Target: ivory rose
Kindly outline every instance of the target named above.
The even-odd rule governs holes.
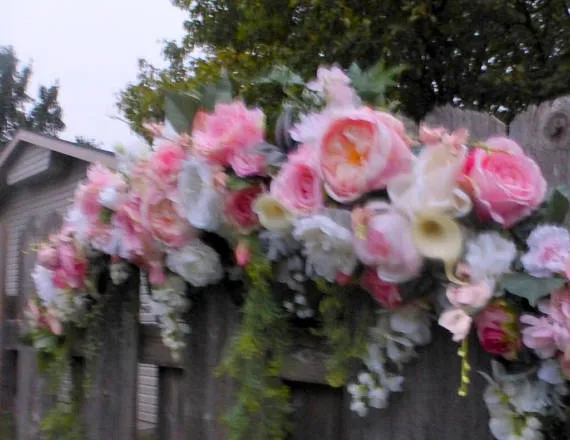
[[[464,183],[464,187],[473,200],[476,212],[481,221],[488,221],[492,220],[508,228],[529,215],[542,203],[546,195],[547,185],[539,167],[532,159],[524,154],[520,146],[507,138],[492,138],[486,141],[487,146],[497,151],[488,152],[482,149],[474,149],[469,155],[466,161],[460,178]]]
[[[324,181],[326,192],[335,200],[342,203],[356,200],[366,192],[371,190],[384,188],[389,180],[400,173],[410,171],[412,164],[413,156],[405,142],[386,120],[384,116],[366,107],[351,109],[332,117],[318,145],[319,171]]]
[[[475,320],[478,338],[485,351],[495,355],[499,355],[511,360],[515,359],[522,346],[521,332],[519,326],[519,316],[508,302],[502,299],[498,299],[491,302],[482,312],[478,314]]]
[[[323,206],[323,195],[322,184],[317,169],[317,156],[314,147],[307,145],[301,145],[296,152],[289,155],[288,160],[281,169],[278,175],[273,179],[270,189],[271,194],[278,200],[291,212],[300,216],[306,216],[318,212]]]
[[[260,185],[253,185],[237,191],[229,192],[226,196],[225,200],[224,213],[225,220],[232,226],[236,228],[242,233],[249,233],[260,225],[258,216],[253,210],[253,205],[256,200],[263,192],[263,187]]]
[[[352,214],[352,225],[354,232],[354,246],[356,254],[363,263],[376,268],[378,277],[387,282],[401,282],[406,281],[418,275],[422,266],[422,259],[414,246],[411,234],[409,221],[388,204],[383,202],[370,202],[363,208],[356,208]]]
[[[395,309],[401,306],[403,302],[398,286],[396,284],[385,282],[379,278],[375,270],[367,268],[361,276],[360,284],[362,288],[369,292],[374,299],[386,309]]]
[[[220,103],[216,105],[213,113],[200,112],[195,118],[192,131],[192,141],[193,149],[196,154],[212,164],[227,166],[233,154],[240,150],[259,144],[263,141],[264,123],[264,113],[258,109],[249,110],[243,102],[237,101],[230,103]]]

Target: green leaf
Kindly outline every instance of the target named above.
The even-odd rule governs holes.
[[[248,187],[252,185],[252,183],[246,180],[233,176],[229,175],[226,184],[226,186],[229,190],[234,191],[239,191]]]
[[[165,115],[166,119],[179,134],[189,132],[191,128],[192,122],[196,114],[200,107],[200,101],[195,96],[188,94],[183,94],[171,92],[165,92]]]
[[[202,87],[200,103],[202,108],[206,109],[208,111],[214,111],[216,103],[223,102],[231,102],[233,99],[232,86],[226,71],[224,69],[221,74],[221,77],[218,83],[214,84],[209,84]]]
[[[536,278],[524,273],[513,273],[504,275],[499,282],[500,287],[511,294],[521,297],[526,298],[532,306],[535,306],[539,299],[548,295],[555,290],[561,287],[565,284],[566,280],[561,278]]]
[[[57,336],[45,333],[40,336],[35,340],[34,344],[35,348],[39,350],[50,351],[56,348],[58,339]]]
[[[546,221],[559,224],[563,224],[566,218],[568,211],[570,207],[570,202],[569,198],[570,194],[570,188],[566,186],[567,187],[557,187],[553,189],[552,195],[549,201],[548,206],[547,212],[545,218]]]
[[[267,84],[276,83],[280,85],[284,88],[295,85],[304,85],[304,81],[300,75],[296,73],[286,66],[282,65],[275,65],[272,69],[267,76],[261,78],[256,81],[257,84]]]

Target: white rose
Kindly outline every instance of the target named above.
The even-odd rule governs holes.
[[[210,247],[198,239],[195,239],[188,245],[178,250],[173,250],[168,253],[166,260],[166,264],[168,268],[179,275],[192,285],[197,287],[201,287],[218,282],[223,276],[223,269],[218,254]]]
[[[36,264],[31,276],[35,284],[37,294],[44,306],[49,306],[55,301],[58,294],[58,291],[53,282],[53,272],[50,270],[40,265]]]

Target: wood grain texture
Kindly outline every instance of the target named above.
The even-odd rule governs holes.
[[[428,114],[424,119],[424,123],[433,127],[442,126],[448,130],[453,131],[460,128],[468,128],[471,140],[482,141],[493,135],[504,135],[507,131],[506,126],[499,120],[493,116],[485,113],[477,112],[470,110],[464,110],[446,104],[445,106],[437,107]]]

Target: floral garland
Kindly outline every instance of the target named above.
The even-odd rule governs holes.
[[[167,95],[166,125],[147,124],[154,139],[153,147],[117,148],[119,167],[115,171],[96,164],[88,170],[87,179],[78,189],[62,230],[40,246],[33,276],[38,294],[29,304],[30,333],[37,348],[45,351],[62,343],[73,328],[82,328],[85,314],[99,297],[87,273],[95,255],[110,255],[110,277],[118,285],[128,277],[130,265],[139,266],[147,275],[153,311],[162,330],[163,342],[178,355],[184,350],[184,337],[192,325],[183,318],[191,304],[186,292],[221,283],[242,282],[250,287],[243,306],[244,322],[223,367],[241,379],[238,403],[228,417],[233,438],[285,438],[289,391],[278,379],[292,324],[304,322],[329,341],[329,382],[336,387],[349,383],[354,361],[363,367],[347,388],[352,396],[351,409],[364,417],[370,409],[387,407],[390,393],[404,389],[403,365],[416,356],[415,348],[430,343],[432,313],[460,346],[459,355],[463,358],[459,394],[467,396],[470,372],[467,338],[473,327],[484,350],[496,357],[485,398],[490,414],[490,430],[497,439],[543,439],[554,420],[563,424],[567,409],[567,380],[570,376],[570,235],[563,225],[569,205],[567,187],[550,190],[537,164],[512,139],[497,137],[470,143],[466,129],[451,133],[421,125],[417,140],[407,135],[401,120],[363,100],[367,72],[321,67],[314,81],[305,84],[293,77],[303,88],[294,124],[289,111],[278,123],[277,146],[266,142],[264,113],[232,98],[227,81],[203,89],[200,95]],[[347,312],[347,301],[366,291],[369,295],[357,330]],[[259,423],[243,423],[243,418],[257,418]],[[256,437],[247,437],[250,429],[258,429]]]

